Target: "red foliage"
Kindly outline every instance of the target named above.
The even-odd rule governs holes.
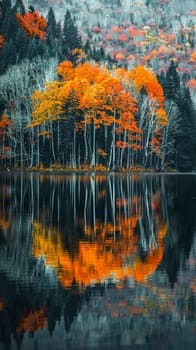
[[[35,12],[27,13],[23,16],[20,14],[16,14],[16,16],[23,30],[29,38],[36,37],[42,39],[40,40],[44,40],[46,38],[46,34],[45,32],[47,25],[46,21],[43,17],[42,18],[36,10]]]

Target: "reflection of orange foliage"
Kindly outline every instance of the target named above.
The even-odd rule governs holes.
[[[140,307],[138,306],[133,305],[131,306],[130,307],[130,314],[133,315],[143,314],[145,312],[145,308],[141,306]]]
[[[5,234],[10,225],[10,221],[5,219],[6,218],[0,218],[0,226]]]
[[[193,279],[190,284],[190,287],[195,294],[196,294],[196,277],[194,278]]]
[[[97,218],[94,227],[88,226],[84,226],[84,232],[87,240],[78,242],[77,250],[74,254],[64,248],[62,238],[60,233],[55,227],[47,227],[37,222],[33,222],[33,245],[32,250],[35,257],[44,256],[47,265],[54,267],[61,285],[67,288],[72,286],[74,280],[80,287],[89,285],[93,283],[104,282],[110,277],[117,281],[123,281],[125,277],[133,276],[134,279],[139,282],[144,281],[147,277],[155,272],[163,257],[164,251],[163,241],[167,231],[167,225],[163,223],[160,217],[159,207],[160,194],[158,191],[152,198],[152,207],[157,229],[157,240],[155,248],[151,248],[149,254],[143,263],[137,255],[137,240],[136,230],[141,214],[141,197],[133,196],[129,215],[124,215],[123,206],[127,211],[129,206],[126,198],[122,200],[118,198],[116,203],[120,211],[116,218],[115,225],[111,222],[102,222]]]
[[[164,248],[163,241],[165,236],[167,232],[167,226],[166,224],[162,224],[159,228],[158,235],[158,241],[157,246],[156,248],[151,250],[150,254],[147,257],[144,262],[140,259],[138,258],[135,262],[133,268],[133,276],[136,281],[141,282],[147,278],[147,277],[155,272],[158,266],[162,260],[164,252]]]
[[[63,247],[60,235],[57,231],[45,227],[38,223],[34,223],[34,229],[33,234],[34,238],[33,247],[33,253],[35,257],[39,257],[41,255],[45,256],[46,264],[52,266],[56,269],[59,280],[63,286],[67,287],[71,286],[74,280],[81,286],[86,286],[94,282],[103,282],[111,276],[119,279],[124,278],[127,273],[127,268],[123,267],[127,257],[129,257],[136,248],[137,237],[133,236],[134,232],[133,227],[131,230],[131,223],[125,222],[126,226],[123,230],[123,223],[121,228],[121,238],[116,243],[111,232],[114,232],[114,226],[111,224],[97,223],[98,242],[86,242],[80,241],[79,244],[78,254],[74,259],[70,256],[69,252],[63,249]],[[116,230],[120,229],[117,225]]]
[[[4,306],[4,302],[3,298],[0,297],[0,312],[3,310]]]
[[[17,332],[25,331],[32,332],[37,331],[43,329],[46,325],[46,319],[45,312],[43,309],[39,309],[33,311],[31,310],[24,316],[20,322],[20,323],[17,328]]]
[[[0,36],[0,49],[3,47],[4,43],[4,38],[1,34]]]
[[[57,231],[50,229],[50,236],[49,229],[38,223],[34,223],[34,234],[33,253],[36,258],[42,255],[46,257],[46,264],[52,266],[56,269],[58,278],[61,283],[64,287],[70,287],[74,280],[81,286],[86,286],[95,282],[103,282],[111,276],[118,279],[122,279],[132,274],[135,280],[140,282],[154,272],[162,259],[164,250],[163,243],[163,239],[167,230],[166,226],[161,227],[159,231],[157,248],[153,250],[144,262],[137,259],[132,268],[126,265],[127,259],[130,259],[131,255],[136,252],[136,248],[137,238],[134,233],[139,217],[132,217],[122,220],[119,224],[117,223],[115,228],[116,232],[120,232],[120,239],[114,240],[113,233],[114,228],[111,223],[105,224],[97,222],[96,231],[97,241],[92,243],[83,241],[79,242],[78,254],[73,259],[68,251],[64,251],[60,235]]]

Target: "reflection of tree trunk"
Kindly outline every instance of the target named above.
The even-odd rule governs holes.
[[[116,217],[115,208],[116,204],[115,191],[115,178],[113,174],[111,181],[111,177],[110,175],[108,180],[109,188],[110,200],[112,212],[113,228],[113,233],[114,241],[116,241]]]
[[[50,122],[51,136],[51,143],[52,153],[53,161],[56,162],[56,158],[54,146],[54,141],[53,126],[52,121]]]
[[[92,198],[92,203],[93,219],[93,231],[96,235],[96,217],[95,198],[96,200],[95,195],[95,183],[94,178],[91,177],[91,181],[90,179],[91,184]]]
[[[31,198],[30,196],[31,200],[31,204],[30,208],[31,214],[31,220],[33,223],[34,219],[34,189],[33,182],[34,184],[33,178],[33,174],[29,175],[31,176],[30,179],[30,188]]]
[[[86,183],[84,184],[85,190],[85,194],[84,209],[84,215],[83,213],[84,219],[84,232],[86,235],[87,229],[87,211],[88,195],[88,191]]]

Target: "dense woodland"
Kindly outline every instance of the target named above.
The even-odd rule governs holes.
[[[182,171],[191,171],[196,169],[196,111],[195,98],[196,78],[195,74],[196,60],[195,43],[196,39],[195,20],[196,13],[191,6],[192,1],[181,6],[174,1],[127,1],[123,5],[120,0],[112,1],[109,5],[102,1],[98,8],[96,1],[92,9],[88,2],[79,3],[72,1],[34,1],[32,6],[29,1],[18,0],[14,3],[9,0],[0,0],[0,164],[1,168],[27,169],[90,170],[154,170],[159,171],[171,169]]]

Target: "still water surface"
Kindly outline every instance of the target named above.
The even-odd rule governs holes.
[[[192,350],[196,348],[196,178],[192,175],[145,175],[141,176],[121,175],[95,176],[69,175],[71,176],[28,174],[1,174],[0,179],[0,349],[27,349],[31,350],[64,349],[182,349]]]

